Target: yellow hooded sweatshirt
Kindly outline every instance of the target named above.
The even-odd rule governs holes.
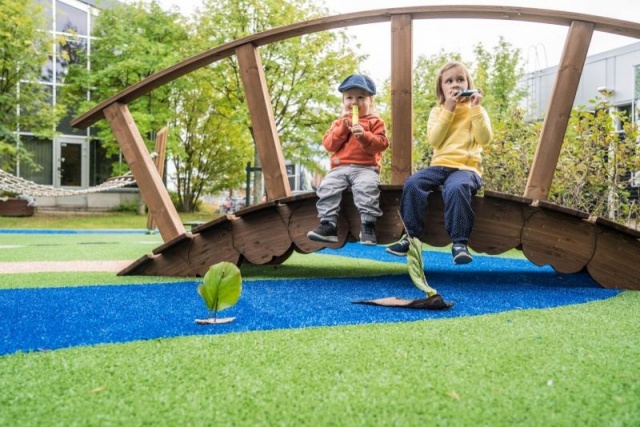
[[[439,106],[432,109],[427,123],[427,135],[428,143],[433,147],[432,166],[441,166],[473,171],[482,176],[482,146],[490,142],[493,137],[490,119],[485,109],[479,105],[472,107],[467,102],[458,104],[452,113]]]

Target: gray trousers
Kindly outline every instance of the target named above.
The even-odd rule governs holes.
[[[354,203],[360,214],[362,222],[375,223],[376,219],[382,215],[379,205],[380,188],[379,190],[380,179],[378,168],[372,166],[346,165],[331,169],[322,181],[316,192],[318,197],[317,206],[319,220],[337,224],[337,220],[343,191],[351,187]]]

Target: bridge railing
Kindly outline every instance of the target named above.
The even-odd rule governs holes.
[[[577,13],[542,9],[501,6],[418,6],[372,10],[325,17],[281,27],[245,37],[211,49],[182,61],[135,84],[101,103],[71,122],[74,127],[85,128],[104,118],[108,120],[145,200],[165,242],[185,233],[183,226],[127,106],[131,102],[161,86],[202,67],[234,55],[238,61],[253,128],[257,150],[261,160],[268,199],[276,199],[291,196],[284,160],[258,47],[290,38],[338,28],[384,22],[390,22],[391,54],[391,121],[395,130],[391,153],[391,184],[402,184],[411,173],[413,54],[412,43],[413,21],[428,19],[488,19],[561,25],[569,27],[548,109],[528,179],[524,197],[536,200],[546,200],[558,159],[571,110],[593,33],[599,31],[640,39],[640,23]]]

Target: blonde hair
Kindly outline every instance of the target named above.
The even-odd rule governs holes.
[[[451,61],[441,67],[437,74],[435,85],[436,93],[438,100],[439,105],[445,103],[445,96],[443,91],[441,82],[443,73],[455,67],[461,67],[463,70],[469,86],[468,89],[475,89],[475,85],[468,69],[462,62],[456,61]]]

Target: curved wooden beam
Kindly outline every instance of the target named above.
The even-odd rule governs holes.
[[[195,70],[235,54],[236,49],[245,44],[252,44],[256,47],[307,34],[344,27],[391,21],[394,16],[410,15],[414,19],[491,19],[561,25],[569,27],[575,20],[593,24],[595,31],[605,32],[640,39],[640,24],[628,21],[570,12],[530,8],[499,6],[463,5],[465,6],[419,6],[372,10],[325,17],[281,27],[245,37],[214,48],[184,60],[141,81],[113,96],[72,121],[71,126],[78,128],[86,128],[104,117],[104,109],[114,103],[128,104],[155,89]]]

